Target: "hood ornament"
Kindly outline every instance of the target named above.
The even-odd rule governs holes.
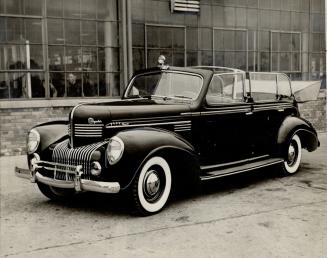
[[[88,124],[102,124],[102,121],[100,120],[95,120],[95,119],[91,117],[89,118],[88,119]]]

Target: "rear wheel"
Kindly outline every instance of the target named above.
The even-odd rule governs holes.
[[[290,175],[296,173],[298,170],[300,165],[302,154],[302,148],[301,141],[298,135],[294,134],[290,140],[287,147],[286,148],[286,156],[283,163],[283,171],[285,175]]]
[[[48,198],[55,201],[64,201],[69,199],[75,194],[75,190],[73,189],[69,189],[59,188],[51,186],[46,185],[38,182],[37,184],[39,188],[39,189],[42,193],[44,195]]]
[[[151,158],[144,164],[135,180],[134,179],[132,193],[133,191],[133,203],[135,207],[137,212],[142,215],[149,215],[154,214],[158,212],[163,209],[167,202],[169,198],[171,190],[172,181],[171,170],[166,160],[161,157],[157,156]]]

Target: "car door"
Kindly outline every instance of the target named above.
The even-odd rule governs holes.
[[[250,73],[250,80],[251,90],[250,94],[253,100],[253,112],[251,118],[251,130],[253,133],[253,156],[268,155],[274,151],[278,130],[286,115],[291,114],[289,109],[292,109],[292,102],[286,97],[291,96],[291,91],[289,83],[283,77],[288,76],[275,73]]]
[[[249,114],[251,114],[252,104],[244,102],[244,74],[227,73],[225,74],[218,74],[214,75],[209,86],[205,103],[197,119],[197,127],[199,138],[199,150],[200,162],[202,166],[208,166],[228,163],[246,159],[251,156],[251,150],[249,149],[251,142],[249,135]]]

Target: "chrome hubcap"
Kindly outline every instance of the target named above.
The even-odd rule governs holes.
[[[295,162],[296,156],[296,149],[292,143],[289,147],[288,152],[288,162],[289,164],[293,164]]]
[[[160,179],[158,176],[156,171],[154,170],[150,170],[152,171],[148,171],[146,176],[144,180],[144,187],[146,194],[147,195],[151,197],[157,194],[160,188]]]

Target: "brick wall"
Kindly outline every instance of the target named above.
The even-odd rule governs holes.
[[[35,108],[1,109],[0,110],[1,123],[0,128],[0,156],[9,155],[15,155],[24,154],[26,150],[26,134],[28,130],[36,124],[53,120],[67,120],[69,112],[71,109],[71,107],[51,107],[49,108]]]
[[[67,106],[38,107],[18,107],[14,106],[5,108],[0,106],[0,156],[25,154],[26,148],[25,146],[26,142],[26,134],[29,129],[36,124],[53,120],[63,119],[67,121],[69,112],[75,103],[72,104]],[[313,101],[298,105],[302,116],[310,121],[318,131],[326,131],[326,91],[321,92],[317,101]]]
[[[327,131],[327,125],[326,118],[327,120],[326,107],[326,91],[321,91],[317,100],[315,101],[311,101],[301,104],[299,104],[300,115],[312,123],[317,131],[322,132]]]

